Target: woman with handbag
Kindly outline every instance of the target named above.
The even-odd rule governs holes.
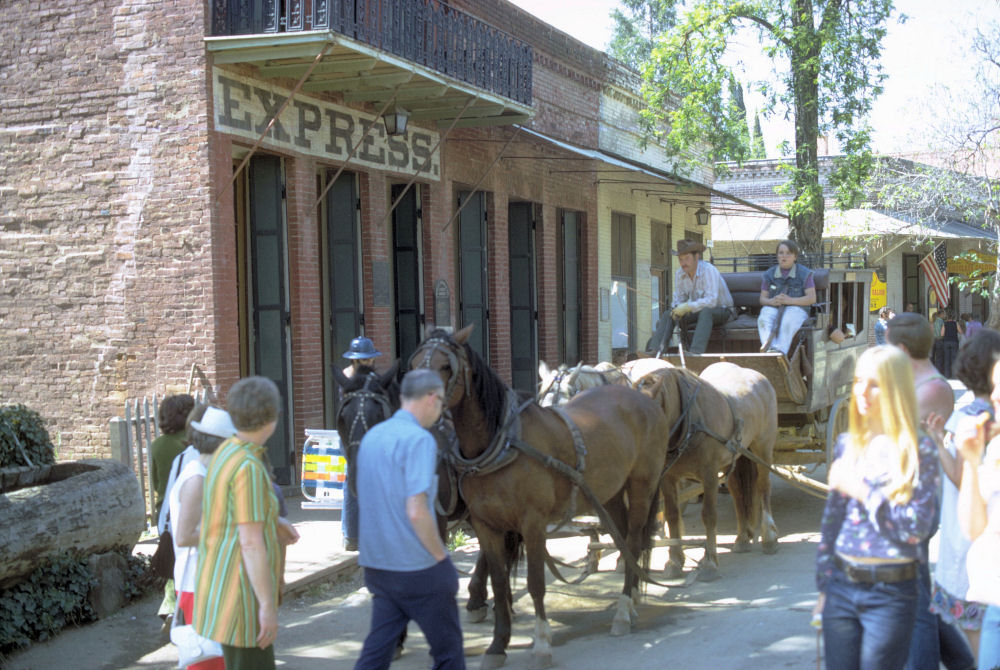
[[[917,408],[912,369],[908,356],[896,346],[882,345],[866,350],[858,359],[852,391],[848,432],[839,436],[828,475],[830,492],[823,515],[817,561],[817,586],[820,594],[814,614],[821,614],[827,666],[832,669],[902,669],[906,662],[916,614],[919,564],[928,560],[922,547],[935,522],[939,473],[937,447],[929,437],[917,433]]]
[[[236,432],[228,412],[212,406],[205,409],[201,419],[191,421],[188,439],[199,453],[199,458],[190,460],[181,471],[169,493],[170,512],[173,519],[175,552],[174,582],[177,589],[178,613],[174,619],[179,619],[182,611],[184,624],[190,624],[193,614],[193,600],[204,483],[208,463],[218,447]],[[219,648],[220,656],[187,666],[193,670],[225,670],[225,665]]]

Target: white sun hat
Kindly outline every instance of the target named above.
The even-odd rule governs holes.
[[[213,406],[208,407],[200,421],[191,421],[191,427],[202,433],[218,437],[228,438],[234,435],[237,431],[228,412]]]

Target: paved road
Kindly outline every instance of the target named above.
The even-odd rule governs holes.
[[[782,536],[779,554],[765,557],[757,547],[752,554],[728,554],[735,530],[729,497],[720,498],[720,581],[679,588],[650,587],[638,608],[640,620],[631,635],[615,639],[607,635],[622,577],[613,572],[613,555],[602,562],[603,573],[591,576],[581,585],[550,584],[546,605],[553,627],[555,667],[579,669],[625,667],[743,668],[816,667],[816,634],[807,624],[814,599],[813,566],[822,501],[776,481],[773,499],[776,521]],[[335,588],[314,586],[281,607],[277,653],[279,667],[295,670],[347,670],[352,668],[368,626],[370,602],[356,573],[352,581]],[[155,597],[141,602],[102,622],[67,632],[10,659],[9,670],[47,670],[51,668],[163,670],[177,666],[172,646],[161,643]],[[515,586],[517,618],[506,667],[528,668],[534,614],[521,567]],[[465,624],[465,644],[469,666],[475,668],[491,636],[491,624]],[[412,627],[407,652],[392,668],[422,670],[428,667],[427,647],[418,628]],[[585,541],[576,538],[551,542],[551,552],[570,558],[583,556]],[[700,506],[692,503],[684,514],[691,535],[701,535]],[[471,569],[473,552],[457,551],[454,558],[461,569]],[[666,550],[654,552],[653,569],[663,568]],[[692,565],[701,552],[694,548],[688,552]]]

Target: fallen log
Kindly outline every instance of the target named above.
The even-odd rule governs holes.
[[[68,550],[75,550],[84,556],[109,551],[122,546],[132,550],[145,526],[145,512],[138,481],[130,469],[117,461],[96,459],[55,464],[43,482],[3,493],[0,497],[0,588],[10,585],[33,570],[41,559],[57,555]]]

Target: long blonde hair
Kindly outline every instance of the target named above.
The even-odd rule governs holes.
[[[868,349],[858,358],[855,370],[855,376],[861,371],[872,374],[880,389],[879,406],[882,434],[898,447],[898,466],[881,489],[896,504],[904,504],[910,501],[919,478],[917,419],[918,415],[913,372],[909,358],[905,352],[893,345],[880,345]],[[855,459],[861,455],[874,437],[866,419],[858,411],[856,394],[852,391],[849,420],[849,439],[846,447]]]

